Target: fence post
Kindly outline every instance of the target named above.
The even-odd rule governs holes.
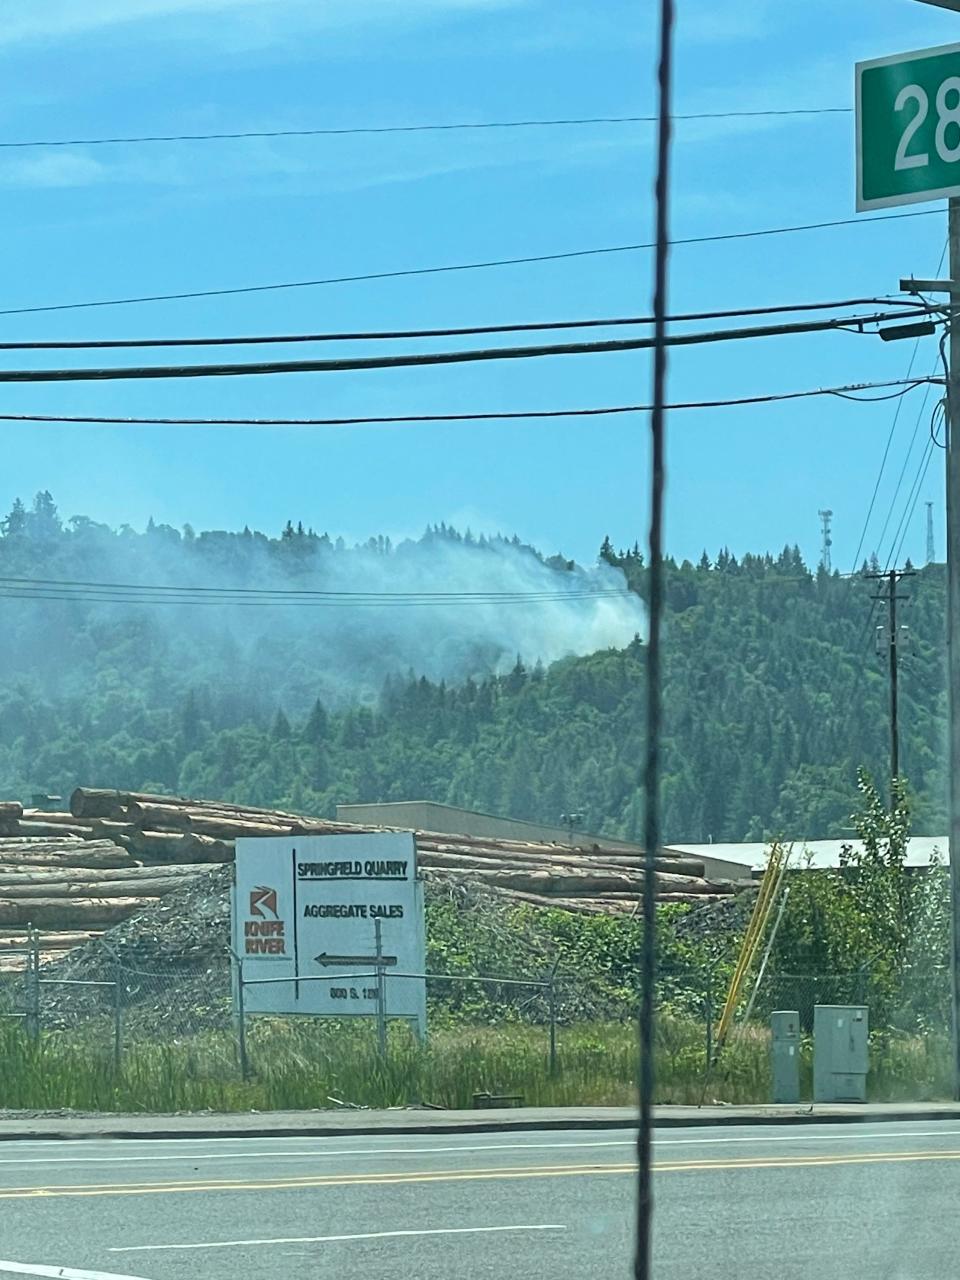
[[[246,1041],[244,986],[243,971],[243,961],[239,956],[233,955],[236,969],[236,1022],[238,1055],[242,1081],[247,1081],[250,1075]]]
[[[549,1028],[549,1070],[551,1076],[555,1076],[557,1071],[557,1013],[556,990],[555,969],[549,974],[548,985]]]
[[[114,1073],[119,1075],[122,1063],[122,1048],[123,1042],[122,1019],[122,999],[121,970],[119,962],[115,957],[113,968],[113,996],[114,1034],[113,1057]]]
[[[705,1023],[705,1035],[706,1065],[709,1070],[713,1057],[713,1014],[712,969],[707,968],[704,997]]]
[[[376,1011],[378,1046],[380,1055],[385,1058],[387,1051],[386,1003],[385,980],[385,973],[382,961],[381,922],[379,918],[374,921],[375,927],[376,992]]]
[[[27,996],[26,1028],[29,1038],[35,1042],[39,1040],[40,1032],[40,984],[39,973],[40,967],[39,944],[39,934],[30,924],[28,936],[27,981],[26,998]]]

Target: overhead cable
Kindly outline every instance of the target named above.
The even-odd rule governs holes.
[[[471,122],[431,123],[396,125],[270,129],[82,137],[72,138],[13,140],[0,141],[0,149],[45,148],[236,140],[405,134],[437,132],[470,131],[654,123],[657,117],[648,115],[607,115],[597,116],[519,119]],[[768,110],[700,112],[677,115],[673,119],[687,121],[765,118],[807,117],[851,114],[851,107],[812,107]]]
[[[892,443],[898,423],[903,404],[903,398],[899,398],[886,440],[873,490],[853,561],[852,569],[856,570],[870,523]],[[909,380],[919,351],[921,339],[917,337],[914,342],[906,376]],[[945,240],[935,276],[940,274],[947,251],[948,241]]]
[[[60,588],[81,591],[97,591],[191,595],[215,597],[228,596],[242,598],[295,598],[299,599],[384,601],[431,599],[439,602],[488,601],[497,602],[514,599],[571,598],[581,595],[620,596],[631,594],[626,587],[610,588],[592,584],[582,578],[572,580],[569,588],[554,587],[528,591],[480,590],[469,591],[407,590],[368,591],[315,588],[272,588],[241,586],[220,586],[181,584],[155,584],[14,576],[0,576],[0,586],[19,587]]]
[[[32,413],[0,414],[0,421],[120,425],[194,425],[209,426],[232,425],[268,426],[335,426],[515,420],[592,417],[650,412],[649,403],[559,409],[370,416],[261,418],[247,417],[148,417],[40,414]],[[673,402],[664,407],[671,411],[679,411],[756,405],[824,396],[833,396],[861,403],[874,403],[902,396],[924,384],[942,385],[942,380],[932,377],[882,382],[865,382],[790,392],[697,401]],[[898,388],[889,395],[865,396],[857,393],[888,388]]]
[[[655,241],[630,244],[594,247],[551,253],[353,274],[283,282],[127,296],[114,298],[2,308],[0,315],[18,315],[231,296],[471,271],[629,253],[655,248]],[[939,215],[940,209],[934,208],[766,228],[748,231],[723,233],[674,239],[671,243],[673,247],[734,241],[904,219]]]
[[[347,598],[318,599],[289,596],[261,598],[236,595],[208,596],[185,592],[176,593],[93,591],[51,587],[47,588],[0,584],[0,599],[59,601],[63,603],[206,607],[240,609],[288,609],[328,609],[361,608],[365,609],[486,607],[499,609],[504,606],[562,604],[587,600],[626,599],[631,595],[626,589],[620,592],[600,591],[565,591],[494,598]]]
[[[932,435],[922,451],[919,465],[912,485],[907,497],[900,520],[892,541],[889,562],[896,566],[903,548],[930,463],[936,451],[936,441]]]
[[[0,369],[0,382],[17,383],[171,379],[360,371],[565,356],[619,353],[654,348],[656,336],[595,341],[427,352],[406,352],[402,354],[301,360],[89,368],[19,369]],[[666,335],[663,340],[667,346],[681,346],[842,330],[863,333],[870,326],[933,314],[927,306],[888,313],[869,313],[822,320],[807,320],[772,326],[756,326]]]
[[[916,441],[919,435],[930,393],[930,387],[935,384],[932,378],[925,387],[914,426],[896,483],[876,545],[878,550],[882,547],[887,530],[894,513]],[[900,524],[890,544],[889,552],[884,567],[884,573],[892,566]],[[934,366],[934,372],[938,366],[938,361]]]
[[[0,340],[0,350],[69,350],[258,345],[355,341],[379,341],[558,330],[653,325],[653,318],[646,316],[628,316],[506,323],[468,326],[386,330],[330,331],[309,333],[147,338],[38,340]],[[830,302],[817,302],[682,313],[668,317],[671,323],[833,310],[854,306],[875,305],[889,306],[908,305],[913,300],[889,296],[857,298]]]

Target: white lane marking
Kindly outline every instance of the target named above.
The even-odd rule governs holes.
[[[177,1161],[195,1161],[283,1159],[305,1160],[338,1157],[406,1156],[476,1153],[500,1150],[527,1151],[635,1146],[635,1138],[595,1141],[579,1141],[548,1143],[486,1143],[474,1145],[449,1145],[433,1147],[356,1148],[307,1151],[264,1151],[256,1147],[228,1152],[206,1152],[109,1156],[76,1156],[0,1158],[0,1165],[32,1165],[135,1164]],[[838,1143],[901,1140],[931,1137],[960,1138],[960,1130],[939,1128],[934,1130],[858,1133],[815,1133],[803,1132],[775,1135],[727,1135],[708,1138],[698,1137],[654,1139],[654,1147],[803,1142],[823,1142]]]
[[[54,1278],[54,1280],[141,1280],[137,1277],[119,1276],[114,1273],[34,1264],[27,1264],[0,1260],[0,1273],[5,1273]]]
[[[474,1227],[401,1230],[307,1237],[289,1237],[191,1243],[158,1244],[154,1245],[111,1247],[108,1251],[120,1253],[151,1251],[208,1249],[312,1243],[326,1243],[390,1238],[537,1231],[563,1231],[567,1227],[562,1224],[525,1224]]]

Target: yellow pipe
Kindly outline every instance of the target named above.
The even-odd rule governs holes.
[[[717,1035],[717,1052],[721,1048],[729,1031],[736,1010],[743,984],[749,972],[764,934],[784,877],[790,854],[778,842],[774,842],[748,928],[744,936],[737,965],[729,989]]]
[[[716,1041],[716,1053],[722,1048],[736,1009],[742,987],[751,966],[768,921],[786,866],[783,846],[776,840],[773,845],[747,929],[745,933],[718,1027]]]

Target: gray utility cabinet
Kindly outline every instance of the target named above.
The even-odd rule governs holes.
[[[800,1017],[798,1011],[774,1011],[771,1015],[772,1099],[774,1103],[797,1103],[800,1099]]]
[[[814,1009],[814,1102],[865,1102],[868,1065],[868,1009],[862,1006],[816,1005]]]

